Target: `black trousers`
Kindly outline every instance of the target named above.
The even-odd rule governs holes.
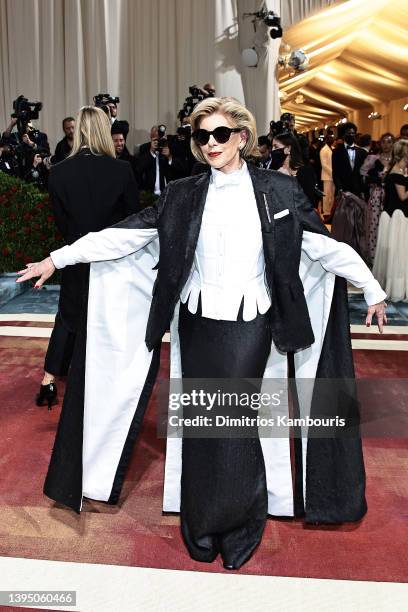
[[[191,557],[196,560],[212,562],[220,552],[226,566],[237,569],[249,558],[261,539],[267,516],[267,494],[265,468],[260,441],[255,433],[255,437],[233,438],[184,438],[182,448],[181,507],[181,530]],[[262,378],[270,351],[271,344],[270,313],[259,315],[252,321],[246,322],[242,321],[242,304],[237,322],[220,321],[202,317],[200,310],[194,315],[189,312],[186,305],[180,305],[179,331],[183,379],[213,378]]]
[[[89,264],[76,264],[78,265],[68,267],[62,270],[61,286],[58,309],[53,330],[50,339],[45,359],[44,370],[56,376],[63,376],[67,375],[71,361],[82,309],[87,307],[87,292],[89,280]]]

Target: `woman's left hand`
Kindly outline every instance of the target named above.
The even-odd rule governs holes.
[[[378,328],[380,333],[383,333],[383,326],[387,324],[387,317],[385,311],[387,304],[383,301],[379,303],[369,306],[368,308],[366,320],[366,326],[369,327],[371,326],[373,315],[377,316],[377,322]]]
[[[21,277],[16,280],[17,284],[18,283],[26,281],[35,278],[39,277],[34,286],[35,288],[39,289],[44,283],[48,278],[50,278],[55,271],[55,267],[51,258],[52,257],[47,257],[47,258],[37,263],[29,263],[24,270],[20,270],[17,274]]]

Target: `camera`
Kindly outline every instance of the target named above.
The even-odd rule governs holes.
[[[273,121],[270,121],[270,132],[272,135],[274,137],[280,134],[290,131],[285,122],[281,121],[282,120],[276,121],[271,120]]]
[[[295,118],[295,116],[291,113],[286,112],[281,115],[281,120],[283,127],[283,131],[292,131],[291,124],[293,125]]]
[[[163,123],[158,126],[158,148],[159,152],[162,152],[162,149],[168,146],[168,141],[166,135],[166,127]]]
[[[29,102],[27,98],[22,95],[20,95],[17,99],[13,101],[13,111],[11,117],[17,119],[17,125],[18,133],[21,135],[27,132],[27,126],[30,121],[34,119],[34,120],[39,118],[39,113],[42,108],[42,102]]]
[[[205,96],[203,90],[196,86],[198,85],[194,85],[189,87],[189,92],[192,98],[194,103],[198,103],[199,101],[203,100]]]
[[[184,118],[189,116],[192,112],[195,106],[200,102],[205,99],[210,97],[214,97],[214,91],[208,91],[197,86],[198,85],[194,85],[189,87],[189,93],[190,95],[186,97],[182,109],[178,113],[178,117],[180,121]]]
[[[95,107],[101,108],[110,118],[110,113],[109,104],[118,104],[120,101],[119,97],[114,97],[107,93],[103,94],[98,94],[93,97]]]
[[[48,150],[44,148],[38,148],[34,153],[35,155],[39,155],[43,161],[46,160],[48,159],[46,158],[50,158],[50,154]]]

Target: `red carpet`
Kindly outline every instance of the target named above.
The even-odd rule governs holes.
[[[39,385],[42,363],[47,343],[47,339],[0,337],[0,415],[2,431],[1,445],[0,506],[2,519],[0,525],[0,555],[30,558],[217,572],[224,572],[220,560],[208,565],[195,562],[190,559],[181,539],[177,515],[163,515],[161,511],[164,449],[165,443],[156,437],[153,401],[150,406],[141,437],[135,452],[119,506],[115,507],[96,502],[87,504],[81,516],[58,506],[42,495],[43,481],[47,468],[59,414],[59,406],[50,413],[33,405],[33,398]],[[333,528],[305,528],[299,520],[269,520],[261,545],[251,560],[241,569],[240,573],[287,576],[382,581],[406,581],[408,573],[408,551],[403,535],[407,528],[408,456],[407,440],[402,439],[367,439],[364,444],[368,483],[367,492],[369,512],[360,524]],[[355,351],[357,375],[362,377],[404,378],[408,370],[408,352],[366,351]],[[161,376],[168,372],[168,345],[164,345]]]

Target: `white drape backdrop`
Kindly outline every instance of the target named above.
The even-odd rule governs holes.
[[[61,137],[61,121],[64,116],[75,115],[80,106],[90,103],[96,93],[106,92],[120,96],[119,117],[130,121],[129,145],[146,141],[150,126],[161,121],[174,130],[177,114],[187,94],[189,85],[215,81],[218,95],[233,95],[247,104],[257,118],[259,134],[265,131],[270,120],[279,114],[278,88],[275,79],[275,66],[279,42],[271,41],[265,28],[258,28],[255,40],[250,19],[242,20],[242,13],[260,9],[263,0],[0,0],[0,131],[9,123],[12,101],[22,93],[30,100],[41,100],[44,105],[38,126],[48,134],[52,148]],[[240,51],[254,44],[260,59],[257,69],[242,66]],[[310,4],[313,0],[282,0],[282,10],[287,5]],[[280,12],[280,0],[267,0],[268,8]],[[326,5],[330,0],[319,0]]]

